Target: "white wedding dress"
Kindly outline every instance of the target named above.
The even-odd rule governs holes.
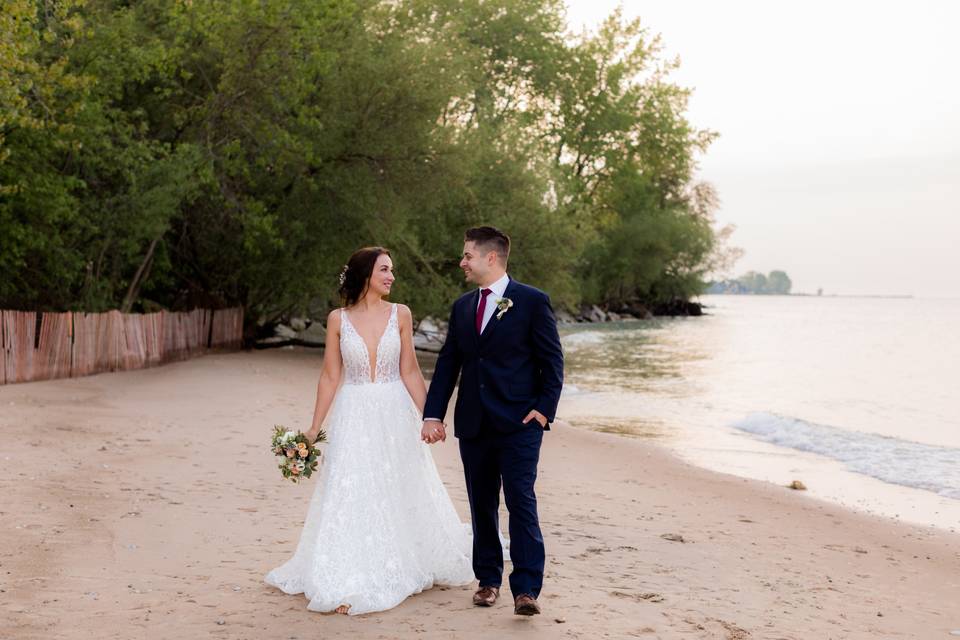
[[[289,594],[305,593],[308,610],[329,611],[347,604],[351,615],[391,609],[409,596],[437,584],[466,585],[474,579],[471,563],[472,537],[469,526],[461,522],[439,476],[428,445],[420,440],[421,417],[399,376],[400,338],[395,303],[385,330],[378,343],[373,380],[367,346],[342,310],[340,344],[345,378],[332,407],[327,425],[328,438],[296,552],[287,562],[266,574],[265,581]]]

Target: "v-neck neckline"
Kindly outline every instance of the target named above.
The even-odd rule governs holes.
[[[379,349],[392,321],[396,307],[396,303],[391,303],[391,309],[386,323],[376,344],[374,356],[374,360],[371,364],[371,352],[365,338],[359,332],[347,313],[347,309],[343,309],[351,328],[359,338],[364,347],[368,364],[370,364],[370,375],[368,381],[371,383],[376,383],[376,366],[379,361]]]

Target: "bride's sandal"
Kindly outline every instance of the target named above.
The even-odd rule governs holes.
[[[349,610],[351,605],[341,605],[335,609],[335,613],[340,614],[347,614]]]

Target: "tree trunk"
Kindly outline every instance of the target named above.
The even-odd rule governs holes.
[[[134,303],[139,292],[140,287],[147,276],[156,246],[162,236],[159,236],[152,241],[145,257],[138,268],[131,282],[123,302],[121,309],[121,313],[129,313]]]

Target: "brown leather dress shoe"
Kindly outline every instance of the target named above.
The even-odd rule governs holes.
[[[517,615],[531,616],[541,613],[540,607],[536,599],[531,594],[520,594],[515,599],[515,609],[514,613]]]
[[[499,595],[499,587],[488,586],[486,587],[480,587],[475,593],[473,597],[473,605],[478,606],[489,607],[494,605]]]

